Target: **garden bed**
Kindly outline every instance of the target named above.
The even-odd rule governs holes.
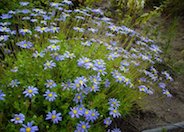
[[[1,15],[0,32],[0,39],[1,45],[0,49],[1,55],[0,74],[0,107],[3,108],[0,112],[0,127],[1,131],[20,131],[24,132],[45,131],[49,132],[60,131],[66,132],[71,131],[82,132],[91,131],[109,131],[114,132],[123,131],[140,131],[146,128],[150,128],[149,122],[156,126],[153,122],[161,118],[161,124],[163,120],[163,115],[158,112],[155,106],[162,105],[161,101],[176,104],[175,97],[179,96],[177,90],[172,95],[166,85],[174,81],[167,68],[157,68],[157,65],[164,63],[161,55],[162,51],[155,41],[128,27],[107,16],[105,11],[100,8],[79,7],[75,7],[71,1],[65,0],[59,3],[43,3],[38,9],[34,3],[24,2],[18,3],[18,9],[9,11]],[[171,109],[166,111],[174,114]],[[164,120],[170,120],[168,115]],[[43,8],[43,4],[48,6]],[[168,106],[164,105],[164,109]],[[39,5],[39,2],[35,4]]]

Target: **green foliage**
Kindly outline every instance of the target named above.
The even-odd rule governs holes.
[[[164,3],[165,6],[164,13],[169,14],[173,16],[184,16],[184,7],[183,9],[184,5],[184,1],[183,3],[181,0],[165,0]]]
[[[150,20],[159,16],[162,10],[162,8],[160,7],[154,8],[150,10],[145,10],[146,2],[146,0],[121,0],[117,1],[111,0],[110,3],[111,1],[109,8],[109,12],[106,13],[107,15],[112,17],[118,20],[119,20],[119,22],[127,26],[132,28],[139,27],[145,24],[150,21]]]
[[[156,6],[158,7],[162,7],[163,9],[163,10],[162,14],[165,15],[177,17],[178,16],[184,16],[184,7],[183,9],[184,3],[180,0],[146,0],[146,7],[153,8]]]
[[[94,4],[97,3],[101,2],[103,0],[84,0],[85,5],[88,5],[89,6]]]
[[[136,25],[141,25],[145,24],[152,19],[156,17],[160,16],[160,11],[161,13],[160,9],[161,10],[160,8],[156,8],[155,10],[144,13],[137,18],[135,24]]]
[[[111,3],[112,8],[117,9],[119,10],[119,14],[121,11],[122,15],[126,15],[124,14],[128,15],[135,16],[142,12],[142,11],[144,8],[145,0],[135,0],[137,1],[133,0],[120,0],[116,1],[112,0],[110,1]]]
[[[85,70],[77,67],[77,61],[80,57],[84,56],[88,57],[92,59],[99,59],[100,54],[100,58],[106,60],[104,55],[108,53],[104,45],[93,44],[94,46],[90,48],[86,47],[85,48],[81,45],[81,41],[65,40],[63,38],[64,34],[59,34],[58,36],[61,41],[60,45],[62,49],[58,52],[63,54],[65,50],[70,51],[72,47],[74,53],[77,57],[72,60],[66,60],[61,62],[57,62],[58,67],[51,70],[43,70],[43,64],[48,60],[52,59],[47,52],[44,58],[40,58],[36,59],[32,57],[31,51],[23,50],[17,54],[17,60],[13,61],[11,58],[7,57],[5,61],[9,63],[7,64],[13,66],[8,68],[4,73],[5,76],[2,78],[1,83],[7,85],[2,89],[10,89],[6,92],[7,98],[7,102],[0,102],[4,104],[3,111],[1,112],[6,113],[5,118],[3,125],[4,126],[9,125],[5,123],[8,117],[12,116],[5,112],[7,110],[11,113],[17,112],[21,112],[27,116],[29,120],[34,119],[36,125],[40,124],[40,130],[43,131],[45,130],[44,126],[48,126],[48,130],[57,131],[67,125],[67,122],[70,122],[71,131],[75,124],[76,124],[76,120],[70,119],[68,115],[69,109],[73,104],[73,98],[76,92],[70,91],[63,91],[60,86],[60,82],[65,82],[69,79],[73,80],[77,77],[82,76],[89,77],[89,75],[93,75],[94,71]],[[131,110],[133,102],[138,99],[141,95],[137,94],[137,96],[135,96],[137,92],[134,90],[126,87],[122,87],[122,85],[116,85],[111,87],[108,91],[104,89],[101,84],[101,92],[97,93],[98,94],[92,93],[85,99],[86,108],[91,109],[98,108],[101,115],[106,115],[108,112],[108,97],[117,97],[121,102],[121,106],[119,110],[122,115],[127,115]],[[45,100],[42,95],[45,90],[44,84],[46,79],[51,79],[55,80],[58,85],[54,90],[59,96],[54,103],[50,103]],[[62,112],[62,115],[65,119],[61,124],[56,127],[55,125],[51,125],[47,122],[44,121],[43,114],[56,108]],[[22,94],[23,90],[25,89],[24,86],[28,86],[31,85],[38,87],[40,92],[40,95],[29,100],[24,98]],[[19,80],[21,85],[19,85],[18,89],[13,89],[8,87],[8,83],[15,78]],[[96,124],[91,129],[91,131],[96,130],[102,130],[101,124]],[[114,62],[112,61],[107,63],[108,67],[107,71],[112,71]],[[15,67],[19,67],[19,72],[15,73],[10,72],[11,68]],[[50,44],[45,43],[44,47],[40,48],[36,49],[40,51],[42,50]],[[62,129],[62,131],[69,131],[67,126],[66,130]],[[122,60],[116,60],[116,63],[118,63]],[[110,80],[114,80],[113,78],[109,78]],[[13,128],[10,126],[10,130]],[[110,82],[113,84],[113,81]],[[19,100],[19,102],[16,101]]]
[[[0,3],[0,14],[5,13],[7,13],[7,11],[17,9],[19,7],[18,0],[2,0]]]

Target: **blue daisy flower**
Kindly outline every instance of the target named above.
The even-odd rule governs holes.
[[[47,101],[52,102],[56,99],[57,95],[55,92],[51,92],[50,90],[47,90],[44,95],[46,100],[49,100]]]
[[[60,121],[62,120],[61,113],[56,113],[56,110],[51,111],[53,112],[47,112],[49,113],[45,116],[47,116],[46,119],[46,120],[50,120],[55,124],[56,124]]]
[[[51,60],[52,61],[46,61],[46,63],[44,65],[44,70],[49,69],[53,69],[51,68],[56,67],[56,63]]]
[[[114,98],[110,98],[108,103],[110,106],[111,107],[118,108],[120,105],[120,101],[118,101],[118,100]]]
[[[50,79],[51,80],[46,80],[47,82],[45,84],[47,88],[52,88],[57,86],[57,85],[54,81]]]
[[[102,80],[100,76],[91,76],[89,77],[91,82],[95,84],[100,84],[101,80]]]
[[[29,5],[29,2],[20,2],[18,3],[22,6],[26,6]]]
[[[47,27],[42,27],[38,26],[35,28],[35,32],[36,31],[40,33],[44,33],[45,31],[45,33],[49,31],[49,28]]]
[[[122,131],[118,128],[114,128],[111,132],[120,132]]]
[[[104,124],[108,126],[112,123],[112,121],[109,116],[108,118],[104,119]]]
[[[53,51],[59,51],[60,50],[60,46],[53,44],[51,46],[50,44],[47,48],[48,50],[52,52]]]
[[[12,18],[12,15],[8,14],[2,14],[0,17],[2,19],[7,19]]]
[[[94,109],[90,110],[89,111],[88,117],[87,115],[85,119],[88,121],[95,122],[93,121],[97,120],[100,114],[98,113],[99,112]]]
[[[166,89],[164,89],[163,92],[163,94],[167,96],[168,97],[172,97],[172,94]]]
[[[71,110],[69,113],[69,114],[71,117],[72,118],[77,117],[75,118],[79,118],[79,116],[81,116],[83,114],[79,109],[78,107],[74,107],[69,109]]]
[[[79,93],[75,94],[75,96],[73,100],[74,101],[77,103],[80,103],[78,102],[82,103],[84,96],[83,97],[82,93]]]
[[[9,35],[0,35],[0,42],[3,41],[4,42],[8,40],[9,39]]]
[[[93,67],[93,64],[90,59],[86,57],[83,57],[81,58],[77,61],[78,63],[79,68],[80,67],[85,67],[83,68],[89,69]]]
[[[76,132],[87,132],[90,127],[89,123],[88,122],[80,121],[81,122],[77,124],[77,128]]]
[[[75,91],[75,89],[78,91],[83,90],[84,86],[85,88],[86,86],[87,79],[83,76],[81,77],[77,77],[74,81],[74,85],[73,83],[72,87]]]
[[[0,100],[4,100],[4,97],[7,95],[4,94],[2,90],[0,90]]]
[[[165,89],[166,88],[166,84],[162,82],[161,82],[158,84],[160,88]]]
[[[84,28],[74,27],[73,28],[74,30],[82,33],[83,32],[86,30]]]
[[[19,87],[17,86],[21,83],[16,79],[15,79],[11,81],[9,85],[13,88],[15,87]]]
[[[13,119],[11,119],[11,122],[14,122],[14,124],[22,124],[24,122],[25,118],[24,114],[20,113],[19,114],[15,114]]]
[[[109,88],[110,87],[110,83],[109,79],[106,79],[105,82],[105,88]]]
[[[28,122],[27,125],[23,124],[22,126],[24,127],[20,128],[20,132],[35,132],[39,130],[38,127],[39,126],[33,126],[33,122]]]
[[[38,94],[38,88],[32,86],[28,86],[28,88],[22,93],[26,95],[24,96],[27,97],[31,98],[37,94]]]
[[[67,51],[64,53],[65,58],[72,59],[76,57],[74,54],[75,53],[71,53]]]
[[[118,112],[117,108],[110,107],[109,110],[110,110],[109,115],[113,116],[113,118],[117,118],[121,116],[122,115]]]
[[[32,34],[31,30],[27,29],[19,29],[19,33],[22,35],[30,34],[31,35]]]
[[[23,41],[16,43],[16,45],[22,48],[24,48],[29,49],[33,47],[33,44],[29,41],[23,40],[25,41]]]
[[[58,33],[60,29],[59,27],[55,27],[51,26],[49,30],[50,30],[51,33]]]
[[[88,87],[91,92],[95,92],[99,91],[99,87],[98,84],[93,84],[92,86]]]
[[[38,58],[39,57],[43,58],[45,54],[43,51],[39,53],[40,52],[36,51],[33,53],[33,57]]]
[[[4,32],[9,33],[11,32],[10,28],[6,27],[0,26],[0,32]]]

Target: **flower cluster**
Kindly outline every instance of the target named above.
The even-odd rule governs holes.
[[[94,109],[89,110],[82,106],[77,106],[69,109],[71,110],[69,113],[69,114],[71,117],[72,118],[78,118],[83,117],[85,118],[85,122],[81,121],[79,122],[81,123],[77,124],[77,128],[76,131],[80,131],[79,130],[83,131],[87,131],[88,128],[90,128],[89,122],[93,122],[92,123],[98,119],[100,115],[98,111]]]
[[[50,131],[50,129],[57,131],[61,131],[61,126],[63,126],[63,131],[87,132],[89,129],[97,127],[103,128],[112,124],[112,119],[121,117],[123,109],[119,108],[123,102],[119,101],[122,94],[125,97],[135,89],[150,95],[153,94],[153,87],[156,83],[161,89],[163,94],[171,98],[172,96],[166,87],[168,81],[173,81],[171,75],[166,71],[159,72],[154,66],[155,63],[162,62],[160,55],[161,51],[154,41],[142,36],[137,32],[123,25],[116,25],[111,18],[107,17],[101,8],[95,9],[87,7],[70,10],[73,5],[72,0],[63,0],[59,3],[50,2],[48,10],[37,8],[33,8],[33,3],[25,2],[20,2],[21,9],[12,10],[5,14],[0,15],[2,22],[0,22],[0,45],[2,51],[5,55],[10,53],[5,60],[7,64],[7,68],[3,71],[3,75],[0,82],[0,101],[2,101],[3,110],[9,110],[10,112],[17,111],[18,114],[14,114],[13,118],[9,119],[11,113],[7,113],[2,120],[5,121],[9,120],[15,124],[22,124],[22,127],[17,125],[16,128],[21,127],[20,132]],[[135,40],[128,46],[122,46],[122,42],[117,39],[123,36],[129,37]],[[130,106],[139,97],[135,96],[128,99],[126,103]],[[117,128],[107,131],[114,132],[118,132],[121,130]],[[104,126],[98,124],[103,120]],[[17,23],[14,19],[19,22],[18,26],[14,27]],[[3,104],[9,104],[12,102],[11,107]],[[34,126],[31,120],[36,121]],[[10,57],[14,55],[16,59]],[[6,21],[11,20],[11,22]]]
[[[109,102],[108,103],[110,107],[109,108],[110,112],[109,110],[109,115],[110,115],[114,118],[120,117],[121,115],[118,110],[118,108],[120,105],[120,101],[116,100],[118,99],[113,98],[109,99]]]

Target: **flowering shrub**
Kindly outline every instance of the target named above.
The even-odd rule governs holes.
[[[172,96],[166,88],[166,84],[167,80],[173,80],[167,71],[156,71],[154,64],[163,61],[160,57],[161,50],[155,45],[153,41],[140,35],[140,34],[124,26],[116,26],[111,19],[106,17],[101,9],[86,8],[70,10],[71,1],[65,0],[60,3],[50,3],[51,8],[47,11],[41,9],[29,7],[29,2],[20,2],[21,8],[1,15],[0,32],[3,34],[0,36],[1,48],[4,58],[2,62],[3,72],[0,81],[1,88],[0,93],[0,100],[1,114],[0,127],[2,131],[19,131],[23,132],[46,131],[77,131],[81,132],[92,131],[105,131],[115,118],[124,117],[130,112],[134,103],[145,93],[150,95],[154,93],[154,87],[158,84],[164,94],[170,97]],[[118,128],[108,131],[120,131]],[[123,38],[123,42],[119,41]]]

